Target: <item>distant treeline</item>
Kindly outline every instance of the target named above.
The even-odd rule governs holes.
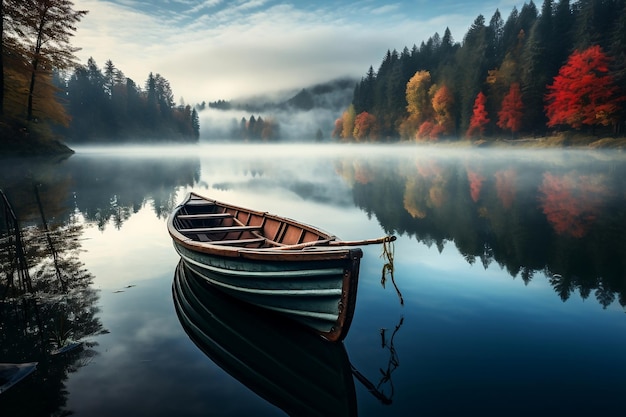
[[[212,115],[222,111],[237,115],[231,119],[230,125],[208,126],[203,133],[203,138],[223,140],[224,139],[250,141],[258,140],[271,141],[279,140],[284,141],[308,141],[312,140],[321,141],[329,137],[335,115],[345,109],[352,100],[356,78],[339,78],[279,94],[250,96],[232,100],[203,101],[195,106],[199,112],[209,109]],[[247,118],[241,115],[254,115]]]
[[[111,60],[106,61],[104,71],[100,70],[94,59],[90,58],[85,66],[78,66],[72,73],[56,73],[55,82],[70,117],[72,121],[64,132],[69,141],[75,143],[84,143],[98,141],[171,141],[197,141],[199,136],[199,121],[196,109],[184,104],[176,105],[169,81],[159,74],[150,73],[142,89],[131,79],[124,76],[123,72],[115,67]]]
[[[580,0],[572,4],[567,0],[545,0],[540,12],[532,1],[525,4],[519,12],[515,7],[505,22],[497,9],[487,25],[482,14],[477,17],[460,43],[454,42],[450,30],[446,29],[442,38],[437,32],[417,48],[388,51],[376,73],[372,66],[356,86],[351,105],[336,122],[334,135],[345,140],[386,140],[403,139],[436,140],[441,137],[516,137],[520,135],[543,135],[555,130],[582,130],[592,134],[623,134],[626,115],[626,0]]]
[[[277,141],[280,137],[280,128],[278,123],[272,118],[263,119],[259,116],[255,118],[252,114],[247,121],[244,116],[238,123],[236,119],[232,119],[232,126],[229,139],[245,141]]]

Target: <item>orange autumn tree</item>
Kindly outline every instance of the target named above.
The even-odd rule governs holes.
[[[545,108],[549,127],[564,125],[579,129],[585,126],[608,125],[617,123],[620,104],[625,98],[617,86],[613,77],[609,72],[610,59],[602,50],[600,46],[594,45],[582,51],[576,51],[571,54],[566,63],[560,69],[552,84],[548,86]]]
[[[453,114],[454,102],[454,97],[451,91],[446,85],[443,85],[437,89],[432,98],[432,106],[434,113],[434,117],[436,124],[431,132],[431,136],[434,135],[437,137],[441,134],[446,135],[451,135],[454,131],[454,118]]]
[[[482,136],[483,132],[484,134],[485,126],[490,122],[486,108],[486,96],[481,92],[479,92],[475,100],[473,108],[473,113],[470,121],[470,125],[467,132],[467,136],[471,137],[478,133]]]
[[[376,119],[375,116],[365,111],[357,115],[354,121],[353,137],[358,141],[366,139],[373,139],[375,135],[374,136],[374,131],[376,123]]]
[[[521,96],[521,92],[519,83],[512,83],[507,94],[506,95],[503,100],[501,109],[498,113],[498,119],[497,126],[504,130],[510,130],[514,134],[518,132],[521,128],[523,112],[523,104]]]

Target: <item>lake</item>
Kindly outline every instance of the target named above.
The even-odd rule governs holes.
[[[0,396],[0,416],[74,415],[79,416],[277,416],[285,414],[283,393],[211,359],[211,347],[192,342],[176,313],[172,296],[172,282],[179,259],[166,229],[167,214],[191,191],[233,204],[290,217],[319,227],[349,241],[396,234],[393,250],[393,274],[382,274],[386,262],[380,245],[363,247],[356,311],[350,331],[343,344],[330,346],[269,318],[250,316],[238,306],[217,300],[215,308],[233,318],[231,327],[253,334],[268,349],[282,349],[271,335],[282,335],[311,355],[318,349],[331,350],[355,376],[341,383],[342,401],[355,406],[359,416],[434,416],[623,415],[626,385],[626,155],[618,151],[457,149],[403,145],[206,145],[170,147],[80,148],[69,158],[4,160],[0,168],[0,184],[20,222],[28,274],[18,274],[18,259],[3,238],[0,278],[0,362],[39,362],[37,371]],[[251,348],[233,345],[226,353],[239,360]],[[83,346],[55,355],[54,349],[81,340]],[[6,212],[0,223],[6,236]],[[320,366],[306,355],[301,360]]]

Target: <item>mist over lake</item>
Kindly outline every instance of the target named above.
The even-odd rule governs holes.
[[[148,415],[205,416],[284,415],[280,393],[260,390],[248,376],[211,359],[211,348],[191,341],[174,308],[172,282],[179,259],[166,228],[167,215],[191,191],[215,199],[300,220],[352,241],[394,234],[393,275],[384,274],[380,246],[364,246],[354,321],[344,343],[331,349],[356,376],[345,385],[345,402],[354,403],[359,416],[467,415],[498,416],[559,415],[578,416],[618,414],[623,408],[626,338],[626,211],[626,159],[622,152],[469,148],[405,145],[309,144],[202,144],[197,145],[105,147],[77,147],[69,158],[4,160],[0,168],[0,186],[20,219],[35,296],[22,295],[10,287],[10,276],[18,283],[5,244],[0,260],[0,354],[4,362],[40,362],[37,372],[0,396],[0,415],[22,416],[72,413],[77,416]],[[49,354],[52,342],[83,340],[82,348],[57,357]],[[245,336],[254,331],[252,325],[235,321],[228,324]],[[282,332],[281,324],[259,317],[269,334]],[[220,311],[239,318],[240,311],[219,300]],[[245,355],[250,349],[238,347],[232,354]]]

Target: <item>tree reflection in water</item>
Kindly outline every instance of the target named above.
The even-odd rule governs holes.
[[[8,239],[3,228],[2,249],[0,256],[0,351],[0,362],[38,362],[37,371],[26,380],[15,386],[0,398],[0,409],[11,415],[65,415],[72,413],[65,408],[67,392],[63,386],[69,374],[86,365],[96,353],[93,348],[96,344],[85,341],[85,337],[106,333],[98,317],[98,293],[92,286],[93,276],[77,258],[81,248],[79,237],[83,231],[74,214],[65,223],[47,224],[43,204],[40,204],[42,223],[39,227],[32,225],[21,229],[21,247],[17,248],[15,240]],[[21,268],[15,268],[15,252],[24,251],[28,266],[28,274],[23,274],[29,281],[27,286],[13,285]],[[5,217],[1,223],[8,223]],[[35,187],[36,198],[40,201]]]
[[[474,154],[468,156],[448,158],[422,157],[388,160],[384,158],[355,161],[349,158],[337,162],[336,170],[352,188],[355,204],[370,215],[376,216],[386,233],[411,236],[428,246],[435,245],[441,253],[446,244],[453,243],[468,263],[480,262],[486,270],[494,262],[515,278],[519,276],[527,285],[537,273],[545,274],[554,290],[564,302],[577,291],[584,300],[592,294],[604,309],[617,299],[622,307],[626,307],[626,289],[624,255],[626,249],[622,232],[626,227],[626,217],[623,210],[625,192],[626,165],[616,163],[604,153],[589,154],[577,161],[576,155],[564,154],[563,160],[541,160],[541,154],[533,154],[527,159],[510,159],[506,155]]]

